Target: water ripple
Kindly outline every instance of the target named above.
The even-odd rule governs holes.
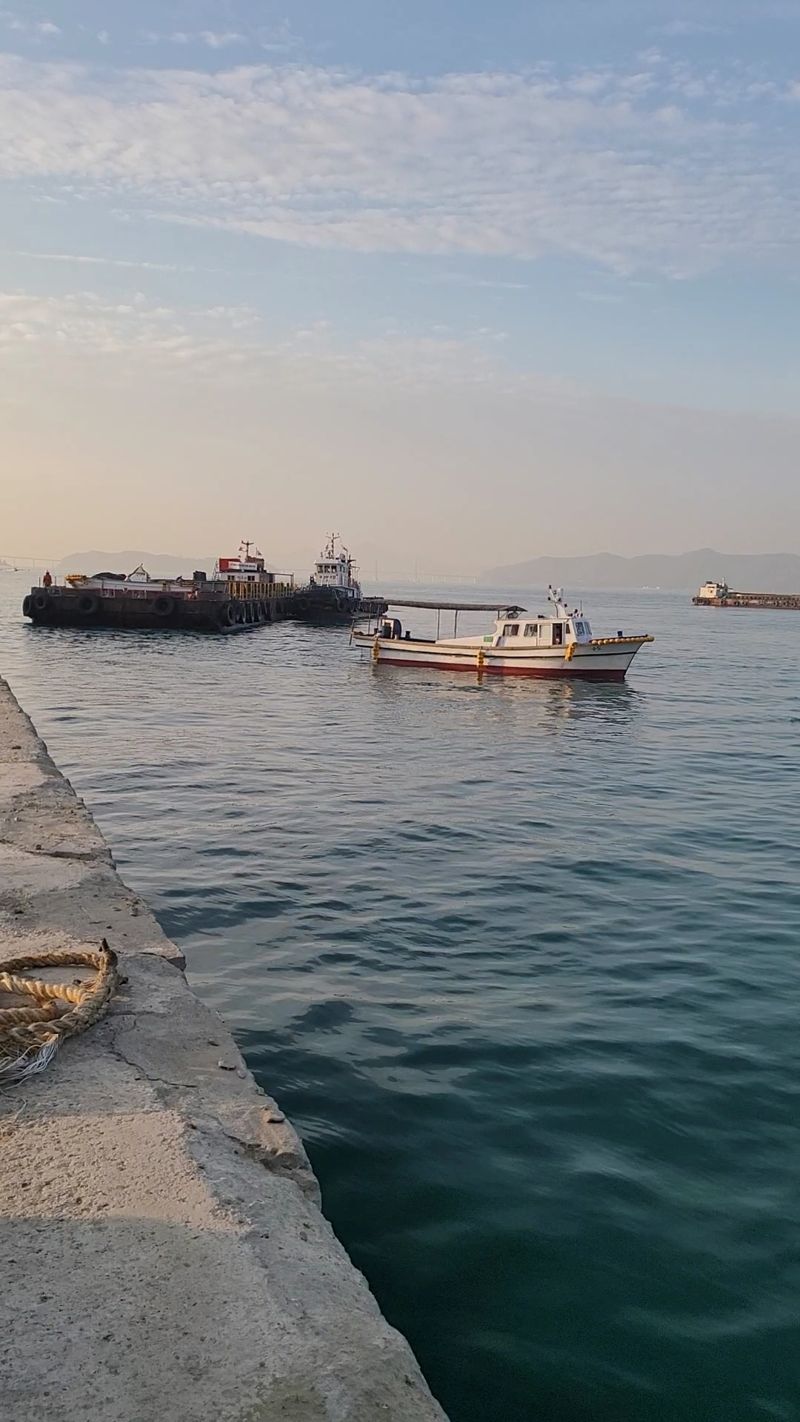
[[[362,666],[339,633],[281,626],[241,640],[36,633],[9,611],[5,623],[5,671],[109,837],[124,875],[154,903],[166,930],[186,948],[193,983],[233,1022],[253,1068],[305,1133],[333,1222],[392,1320],[405,1330],[454,1422],[798,1422],[797,1299],[800,1286],[800,1035],[797,1030],[800,870],[798,662],[800,623],[780,614],[706,615],[674,595],[606,596],[590,601],[598,626],[641,625],[657,633],[625,686],[474,684],[448,675]]]

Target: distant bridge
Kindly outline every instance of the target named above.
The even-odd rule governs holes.
[[[445,586],[462,585],[477,585],[480,581],[476,575],[454,573],[394,572],[379,571],[376,567],[373,580],[382,584],[397,583],[409,586],[422,586],[441,585]]]
[[[46,557],[42,555],[23,555],[7,553],[0,553],[0,565],[8,564],[17,569],[45,567],[56,564],[61,560],[55,557]]]

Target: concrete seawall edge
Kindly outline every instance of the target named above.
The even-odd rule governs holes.
[[[404,1339],[388,1323],[319,1209],[319,1188],[301,1141],[277,1104],[259,1089],[221,1018],[197,999],[184,978],[182,954],[164,935],[147,905],[123,884],[91,814],[59,771],[6,683],[0,678],[0,957],[98,945],[104,935],[119,955],[126,980],[108,1015],[87,1033],[65,1044],[46,1073],[0,1092],[0,1238],[5,1274],[0,1353],[0,1395],[8,1422],[329,1422],[445,1422]]]

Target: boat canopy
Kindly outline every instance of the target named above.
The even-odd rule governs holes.
[[[495,601],[490,603],[441,601],[435,600],[417,600],[398,598],[387,596],[384,599],[390,607],[406,607],[444,611],[464,612],[481,611],[490,611],[503,616],[514,617],[525,611],[523,607],[513,604]]]

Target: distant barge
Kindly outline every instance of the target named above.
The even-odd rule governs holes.
[[[171,629],[226,634],[244,631],[290,616],[295,589],[292,577],[280,577],[266,570],[264,560],[257,550],[251,555],[249,543],[244,543],[237,558],[221,558],[211,578],[203,571],[196,571],[191,578],[153,579],[142,566],[127,575],[105,571],[91,576],[73,573],[60,585],[46,574],[41,586],[33,587],[23,602],[23,613],[36,625],[120,629],[161,630]]]
[[[800,611],[800,594],[746,592],[731,590],[725,582],[710,581],[702,586],[692,600],[693,605],[724,608],[743,608],[777,610],[793,610]]]

